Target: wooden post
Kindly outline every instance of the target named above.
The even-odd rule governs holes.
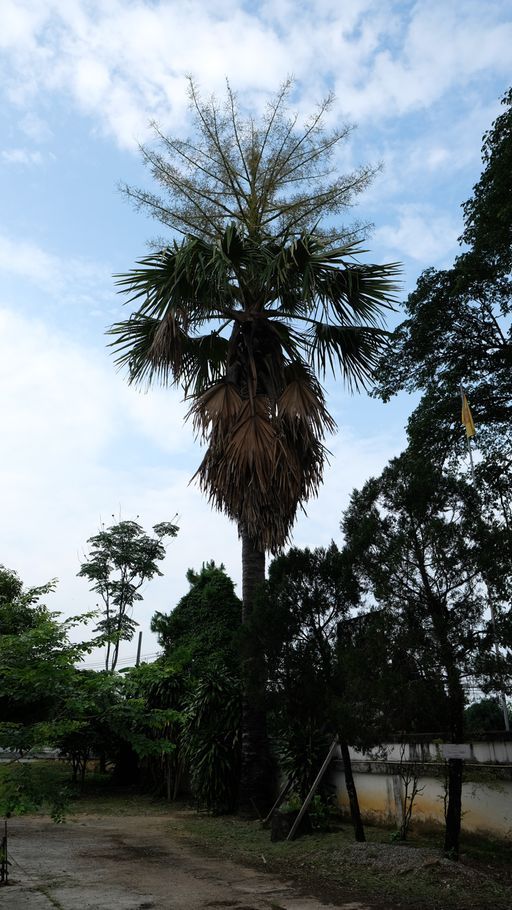
[[[0,883],[7,885],[8,883],[8,864],[9,866],[8,855],[7,830],[7,819],[4,820],[4,835],[0,843]]]
[[[282,789],[280,793],[265,819],[263,820],[262,825],[263,827],[268,824],[276,810],[277,810],[284,800],[290,789],[293,782],[293,774],[289,775],[289,776],[285,785]]]
[[[329,765],[335,750],[339,744],[338,736],[337,734],[332,743],[328,753],[323,763],[300,811],[287,837],[287,841],[293,840],[296,832],[304,815],[308,808],[321,781]]]

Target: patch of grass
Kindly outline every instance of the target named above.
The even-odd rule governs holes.
[[[512,839],[497,839],[485,832],[477,833],[461,831],[460,856],[463,864],[475,868],[485,868],[503,876],[504,875],[512,885]],[[442,847],[444,832],[440,827],[425,823],[416,823],[407,836],[407,845],[434,849]]]
[[[28,770],[30,777],[30,789],[42,793],[50,793],[66,789],[67,795],[62,815],[74,815],[91,814],[111,816],[130,815],[168,815],[172,810],[172,804],[166,801],[154,799],[151,795],[139,793],[129,788],[113,786],[111,776],[91,771],[87,773],[84,792],[80,793],[78,788],[71,783],[71,767],[67,762],[58,760],[46,761],[40,760],[21,765],[21,769]],[[26,800],[25,809],[21,800],[17,814],[28,811],[29,814],[48,815],[52,807],[47,801],[38,807],[30,805],[30,800]],[[3,787],[14,766],[10,763],[1,763],[0,768],[0,805],[2,801]]]
[[[499,870],[501,874],[505,874],[512,884],[512,841],[499,840],[483,834],[466,833],[461,839],[461,852],[464,860],[481,865],[490,869]]]
[[[408,846],[413,850],[413,860],[403,863],[403,846],[390,844],[390,832],[381,828],[366,827],[367,844],[355,847],[350,826],[333,833],[311,835],[291,843],[271,843],[269,833],[258,824],[229,817],[215,818],[184,813],[179,822],[172,825],[174,835],[184,830],[193,844],[214,854],[294,878],[304,888],[334,902],[342,895],[344,899],[378,899],[379,909],[388,906],[438,910],[509,910],[512,905],[512,888],[501,880],[499,867],[495,866],[483,873],[466,858],[462,864],[450,863],[441,857],[439,832],[434,838],[423,835],[417,850],[418,862],[414,864],[414,838]],[[371,859],[372,845],[385,845],[385,859],[382,867]],[[499,866],[508,848],[502,844]],[[393,851],[397,851],[395,866]]]
[[[13,761],[0,764],[0,814],[51,814],[55,821],[62,821],[73,794],[73,789],[68,778],[64,776],[62,768],[51,762],[33,762]]]
[[[76,815],[89,814],[111,816],[131,816],[138,815],[145,816],[160,815],[164,816],[172,814],[175,810],[174,804],[162,799],[157,799],[149,794],[142,794],[127,788],[117,788],[108,792],[86,787],[86,791],[74,800],[71,807],[71,814]]]
[[[13,762],[7,761],[0,763],[0,792],[5,781],[10,775],[13,769],[21,767],[29,770],[31,776],[34,781],[45,790],[51,787],[57,787],[72,783],[69,768],[64,762],[56,761],[42,761],[20,762]]]

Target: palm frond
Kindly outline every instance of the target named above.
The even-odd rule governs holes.
[[[120,292],[128,295],[125,303],[138,303],[138,313],[149,317],[162,319],[170,308],[181,309],[190,323],[199,326],[223,313],[227,305],[231,304],[237,292],[236,285],[231,283],[232,272],[220,245],[207,243],[199,238],[188,238],[180,244],[144,258],[137,262],[140,267],[125,274],[115,276]]]
[[[155,380],[163,385],[173,384],[179,381],[179,372],[175,374],[173,368],[173,356],[156,355],[155,351],[161,351],[162,339],[161,331],[162,325],[160,320],[141,315],[137,313],[127,320],[115,324],[109,329],[108,334],[115,336],[115,340],[108,345],[115,350],[115,364],[121,368],[128,367],[128,381],[132,384],[146,383],[150,386]],[[177,341],[176,352],[178,358],[179,344]]]
[[[230,438],[226,447],[225,458],[229,473],[234,470],[239,475],[245,476],[246,482],[258,486],[263,493],[268,485],[268,479],[271,475],[275,464],[275,450],[279,443],[275,428],[270,418],[269,401],[266,396],[256,396],[253,402],[248,400],[244,402],[230,434]]]
[[[194,399],[186,418],[192,418],[194,430],[200,437],[207,438],[214,433],[219,444],[225,444],[229,437],[232,427],[236,424],[243,407],[243,400],[239,392],[231,382],[225,380],[218,383],[209,388],[199,397]]]
[[[390,333],[382,329],[371,327],[330,325],[315,321],[310,324],[307,333],[307,339],[310,361],[321,377],[330,371],[335,376],[339,372],[350,390],[366,389],[371,385],[377,365]]]
[[[310,396],[291,389],[276,416],[270,398],[258,394],[252,401],[241,399],[227,383],[211,389],[192,409],[198,431],[209,440],[207,450],[195,477],[214,506],[245,526],[253,539],[265,549],[275,552],[286,543],[300,503],[318,492],[327,453],[317,434],[334,425],[321,401],[315,408]],[[292,377],[292,387],[300,381]]]
[[[326,408],[323,394],[319,395],[308,379],[296,378],[288,382],[278,401],[278,414],[280,419],[287,421],[290,433],[297,437],[303,434],[306,425],[312,433],[320,439],[324,437],[326,433],[333,433],[336,428],[336,424]]]
[[[399,273],[399,266],[394,263],[381,265],[344,263],[343,268],[338,264],[338,260],[322,257],[312,265],[315,282],[315,293],[318,301],[321,318],[334,321],[339,325],[357,325],[363,323],[376,327],[383,324],[383,311],[394,309],[393,299],[400,286],[395,279]]]
[[[229,341],[217,332],[213,331],[207,334],[195,337],[188,336],[183,340],[182,349],[181,375],[180,379],[186,397],[200,395],[208,388],[219,381],[225,374]]]
[[[299,507],[318,491],[328,453],[322,441],[336,426],[327,409],[320,379],[329,371],[341,375],[351,389],[369,386],[388,333],[379,327],[383,310],[392,308],[397,265],[359,265],[353,257],[361,251],[355,242],[332,248],[323,236],[312,232],[278,243],[247,236],[231,224],[214,240],[190,237],[158,254],[141,259],[136,270],[118,277],[118,286],[139,309],[130,319],[115,324],[110,331],[118,365],[128,367],[131,382],[154,381],[180,383],[191,403],[189,414],[198,436],[207,443],[206,452],[195,476],[213,504],[244,527],[259,547],[275,552],[286,542]]]
[[[267,300],[279,301],[279,309],[275,312],[283,319],[314,319],[339,325],[357,325],[362,323],[376,327],[383,324],[383,312],[393,309],[399,285],[396,280],[401,271],[398,263],[392,263],[383,265],[363,264],[354,261],[354,257],[363,252],[358,242],[353,241],[337,247],[330,247],[322,237],[311,233],[293,239],[285,245],[269,243],[264,247],[265,261],[261,271],[262,279],[267,289]]]

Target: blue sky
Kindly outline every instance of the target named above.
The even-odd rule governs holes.
[[[18,570],[28,585],[59,577],[59,588],[47,603],[69,615],[95,606],[84,579],[75,578],[88,537],[113,516],[139,519],[147,527],[180,513],[181,532],[169,547],[164,578],[150,584],[138,613],[145,635],[143,652],[156,650],[147,628],[151,613],[172,607],[187,588],[185,570],[214,557],[239,583],[239,549],[235,529],[212,511],[189,481],[200,459],[200,450],[182,419],[186,409],[179,392],[159,390],[146,395],[128,388],[107,354],[104,330],[121,313],[111,274],[129,269],[159,228],[131,209],[116,188],[120,181],[139,184],[147,180],[136,144],[148,139],[148,122],[155,118],[165,130],[181,135],[187,132],[186,74],[193,74],[204,95],[222,94],[226,76],[246,109],[257,112],[290,73],[297,80],[292,104],[304,115],[331,89],[337,94],[332,119],[359,125],[340,155],[339,167],[347,170],[362,162],[382,162],[383,169],[353,215],[375,223],[368,260],[404,262],[404,297],[424,267],[450,265],[462,226],[460,207],[481,172],[480,139],[499,111],[499,101],[509,84],[512,19],[509,2],[478,0],[401,2],[370,0],[254,3],[218,0],[215,5],[191,0],[3,0],[0,45],[0,403],[2,436],[0,451],[0,562]],[[330,382],[327,395],[340,432],[328,442],[333,455],[321,495],[297,522],[294,543],[315,546],[339,538],[339,518],[352,490],[404,447],[403,427],[412,403],[405,397],[386,405],[360,397],[350,398],[342,387]]]

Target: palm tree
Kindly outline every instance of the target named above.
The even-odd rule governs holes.
[[[242,543],[244,623],[253,611],[255,593],[265,578],[265,552],[278,552],[288,538],[299,506],[318,491],[326,458],[324,437],[336,427],[327,409],[321,381],[328,372],[341,375],[350,388],[365,387],[370,381],[387,335],[382,326],[382,312],[391,307],[398,265],[360,265],[355,258],[361,247],[353,236],[320,230],[315,221],[322,212],[336,213],[369,181],[370,169],[325,183],[322,167],[347,129],[325,136],[319,124],[327,102],[299,137],[295,133],[295,121],[286,118],[283,106],[289,86],[284,88],[268,111],[262,129],[239,119],[234,97],[228,89],[228,112],[222,115],[214,101],[202,106],[192,85],[191,94],[202,146],[161,137],[171,161],[146,149],[143,155],[170,196],[170,203],[144,192],[127,189],[128,194],[184,236],[138,262],[138,268],[118,277],[118,285],[136,307],[134,314],[110,328],[119,366],[128,366],[130,382],[180,384],[190,405],[189,414],[207,450],[195,476],[213,505],[237,522]],[[260,762],[263,719],[250,705],[262,684],[258,656],[254,652],[246,665],[243,757],[244,794],[257,799],[258,784],[268,777]]]

